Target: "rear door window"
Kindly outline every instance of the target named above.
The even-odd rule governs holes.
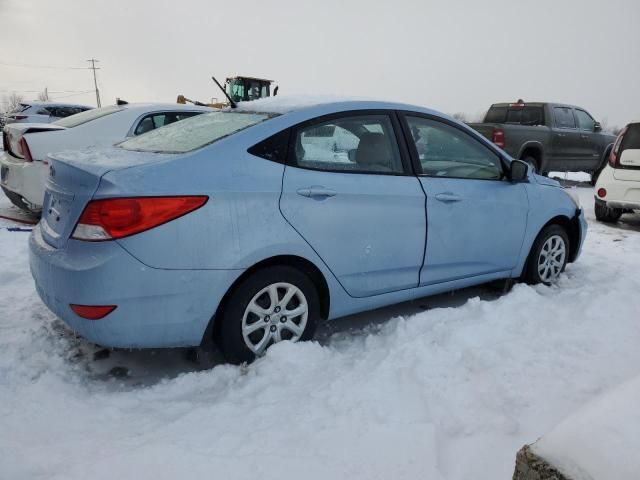
[[[572,109],[567,107],[554,107],[554,111],[555,123],[556,127],[561,128],[576,129],[576,124]]]
[[[293,147],[293,161],[296,166],[308,169],[360,173],[386,173],[401,174],[404,170],[392,123],[388,115],[365,115],[343,116],[298,128],[295,135]]]

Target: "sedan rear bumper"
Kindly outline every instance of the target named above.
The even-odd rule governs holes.
[[[141,263],[115,242],[86,242],[70,240],[64,249],[55,249],[44,241],[38,225],[30,237],[30,266],[39,296],[48,307],[79,335],[102,346],[125,348],[138,348],[195,346],[201,343],[205,331],[221,300],[229,287],[243,270],[175,270],[151,268]],[[87,305],[118,305],[115,310],[100,320],[86,320],[70,309],[70,304]]]
[[[45,182],[48,176],[48,166],[41,161],[26,162],[22,160],[15,158],[7,152],[3,152],[0,156],[0,167],[2,170],[1,183],[2,187],[20,196],[29,206],[34,211],[41,209],[44,196]]]

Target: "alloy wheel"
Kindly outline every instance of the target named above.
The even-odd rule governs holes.
[[[283,340],[298,341],[302,336],[306,328],[309,312],[309,308],[307,300],[301,289],[291,283],[279,282],[268,285],[257,293],[248,304],[245,310],[242,321],[242,335],[246,346],[256,355],[264,353],[268,346]]]
[[[537,264],[538,272],[540,279],[545,283],[549,283],[557,279],[561,272],[564,265],[566,254],[566,245],[564,239],[559,235],[551,235],[544,243],[540,251]]]

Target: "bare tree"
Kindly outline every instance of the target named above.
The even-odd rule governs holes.
[[[24,100],[23,96],[19,95],[14,92],[8,96],[4,96],[0,106],[0,113],[6,113],[11,112],[18,108],[23,101]]]
[[[463,112],[457,112],[452,115],[456,120],[463,122],[467,122],[467,115]]]
[[[50,99],[48,92],[48,88],[46,86],[45,89],[41,92],[39,92],[38,96],[38,100],[41,101],[49,101]]]

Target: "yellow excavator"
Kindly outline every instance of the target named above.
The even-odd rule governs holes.
[[[178,95],[177,100],[177,104],[183,104],[190,103],[200,106],[207,106],[215,108],[235,107],[237,102],[250,101],[268,97],[272,95],[271,89],[271,85],[275,81],[260,78],[241,76],[227,77],[223,87],[213,76],[212,78],[225,95],[227,102],[213,102],[208,104],[187,98],[183,95]],[[277,95],[278,89],[277,85],[273,90],[273,96]]]

